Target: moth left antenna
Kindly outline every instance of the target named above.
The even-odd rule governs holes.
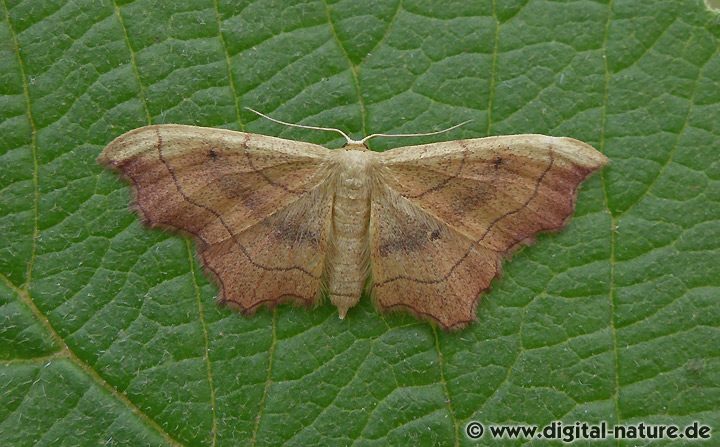
[[[347,135],[346,133],[339,129],[323,127],[304,125],[282,121],[271,117],[267,115],[253,109],[249,107],[244,108],[251,111],[258,115],[276,123],[288,126],[313,130],[331,131],[339,133],[346,139],[348,144],[362,144],[364,140],[360,141],[354,140]]]

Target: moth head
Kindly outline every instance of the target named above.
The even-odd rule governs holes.
[[[357,141],[353,141],[351,142],[349,141],[341,148],[347,151],[369,151],[369,149],[365,143]]]

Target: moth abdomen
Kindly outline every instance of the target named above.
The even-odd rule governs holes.
[[[359,301],[368,273],[369,254],[368,245],[368,225],[370,217],[370,185],[368,177],[371,156],[368,152],[354,151],[338,152],[337,159],[339,170],[336,180],[332,219],[332,240],[327,272],[327,284],[331,302],[338,307],[340,317],[344,318],[347,310]]]

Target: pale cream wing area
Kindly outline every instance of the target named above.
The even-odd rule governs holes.
[[[319,296],[332,218],[332,194],[326,187],[331,171],[327,165],[328,150],[318,145],[235,131],[179,125],[155,125],[133,130],[117,138],[106,147],[97,160],[118,171],[131,183],[135,197],[134,207],[147,225],[180,230],[194,236],[202,265],[218,282],[221,300],[248,313],[263,304],[272,306],[288,299],[311,305]]]
[[[380,154],[375,171],[371,209],[370,246],[374,301],[380,309],[403,309],[436,321],[446,329],[459,328],[474,320],[477,298],[499,272],[502,257],[520,244],[529,242],[537,232],[559,230],[573,212],[577,187],[587,176],[608,162],[606,157],[590,146],[577,140],[539,135],[514,135],[448,142],[400,148]]]

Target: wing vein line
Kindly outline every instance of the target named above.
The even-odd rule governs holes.
[[[163,141],[159,129],[155,128],[158,140],[156,148],[160,160],[169,172],[178,191],[187,202],[193,205],[203,209],[214,215],[222,225],[236,244],[247,258],[251,264],[263,270],[272,271],[286,271],[297,270],[315,279],[320,277],[299,266],[283,267],[277,267],[269,266],[259,263],[253,259],[247,251],[246,247],[238,240],[236,235],[231,230],[222,217],[220,213],[208,206],[194,200],[187,195],[179,183],[173,168],[165,158],[162,152],[162,145]],[[210,245],[207,241],[196,233],[189,232],[197,237],[205,244]]]
[[[482,242],[487,236],[495,225],[504,219],[526,208],[529,203],[537,196],[541,184],[544,178],[554,164],[554,154],[552,150],[549,152],[550,159],[548,164],[536,182],[533,192],[527,200],[519,207],[500,216],[493,220],[480,238],[476,240],[468,247],[463,256],[456,261],[446,274],[439,278],[430,280],[426,280],[410,277],[406,275],[399,275],[382,281],[375,284],[375,287],[381,287],[398,280],[403,279],[409,280],[421,284],[436,284],[446,281],[454,271],[469,255],[476,245]]]
[[[437,191],[445,187],[448,183],[454,179],[459,177],[463,170],[465,164],[468,151],[466,144],[460,139],[457,143],[463,148],[461,162],[460,160],[460,165],[456,173],[446,177],[445,179],[436,185],[418,194],[414,195],[403,195],[404,197],[411,198],[420,198],[429,193]]]

